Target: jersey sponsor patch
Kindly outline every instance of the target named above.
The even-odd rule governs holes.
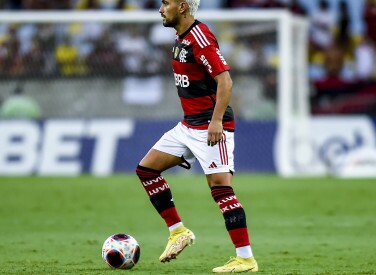
[[[174,55],[175,60],[179,54],[179,47],[176,47],[173,49]]]
[[[189,84],[189,79],[187,75],[178,74],[174,73],[175,81],[175,85],[178,86],[185,88],[189,87],[190,83]]]
[[[216,52],[220,59],[223,64],[227,66],[228,65],[226,61],[220,51],[218,47],[216,50]]]
[[[205,67],[206,65],[206,67],[208,71],[208,72],[212,73],[213,71],[212,72],[212,67],[205,56],[206,55],[202,55],[201,54],[200,59],[202,62]]]

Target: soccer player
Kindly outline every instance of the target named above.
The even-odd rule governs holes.
[[[227,263],[212,270],[216,273],[258,271],[258,266],[251,249],[247,227],[245,211],[237,198],[231,185],[234,168],[234,115],[229,103],[232,92],[232,80],[229,73],[230,68],[221,54],[216,38],[206,25],[198,21],[194,17],[201,0],[163,0],[159,10],[165,27],[173,27],[176,31],[176,40],[172,52],[172,65],[178,94],[184,113],[184,119],[161,137],[141,161],[137,167],[136,172],[153,205],[163,219],[170,230],[170,234],[166,248],[160,257],[160,262],[168,262],[178,256],[185,248],[193,243],[195,239],[194,233],[184,226],[175,206],[169,185],[161,174],[165,170],[178,165],[189,168],[194,160],[198,160],[204,172],[214,200],[218,205],[223,215],[226,228],[235,247],[237,257],[231,257]]]

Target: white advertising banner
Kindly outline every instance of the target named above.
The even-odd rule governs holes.
[[[312,125],[313,140],[319,162],[315,165],[321,166],[328,174],[341,177],[376,177],[376,130],[372,119],[365,116],[353,117],[336,117],[327,116],[323,117],[317,117],[313,118]]]
[[[83,162],[82,160],[83,140],[93,140],[94,144],[90,158],[88,172],[95,175],[102,176],[113,174],[113,167],[118,147],[119,140],[128,138],[134,134],[134,121],[126,119],[97,119],[93,120],[73,119],[68,120],[46,120],[43,125],[39,124],[35,121],[4,120],[0,121],[0,175],[19,176],[35,174],[50,176],[58,175],[75,176],[83,173]]]
[[[288,142],[277,142],[282,140],[282,135],[276,135],[277,146],[275,148],[275,159],[277,171],[280,175],[289,177],[304,176],[326,176],[328,175],[342,177],[376,177],[376,132],[375,121],[368,117],[364,116],[314,116],[310,121],[305,134],[295,135],[292,130]],[[290,146],[289,152],[280,148],[286,144]]]

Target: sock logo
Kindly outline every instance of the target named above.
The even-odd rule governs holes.
[[[227,197],[218,201],[217,204],[220,205],[221,205],[232,200],[237,199],[236,196],[237,195],[234,195]]]
[[[169,189],[169,186],[167,182],[166,182],[161,186],[159,186],[153,189],[148,189],[147,191],[149,195],[149,196],[153,196],[161,192],[165,191]]]
[[[157,177],[157,178],[145,181],[142,181],[142,184],[146,187],[151,185],[155,183],[157,183],[165,178],[162,177],[164,176],[161,176]]]
[[[242,208],[242,205],[239,203],[235,203],[227,206],[225,206],[221,208],[220,209],[222,213],[226,213],[226,212],[240,208]]]
[[[217,202],[217,203],[219,206],[222,213],[226,213],[226,212],[234,210],[242,207],[241,203],[238,201],[236,196],[234,195],[232,195],[224,198],[218,201]]]
[[[169,184],[167,183],[162,175],[160,175],[153,178],[152,177],[148,177],[147,180],[141,180],[141,182],[146,191],[150,197],[151,197],[160,193],[161,193],[170,189]]]

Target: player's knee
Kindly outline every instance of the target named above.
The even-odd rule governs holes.
[[[144,167],[140,165],[139,164],[136,168],[136,173],[138,177],[142,180],[145,179],[149,179],[159,177],[161,173],[159,173],[161,172],[150,168]]]
[[[143,173],[143,167],[139,165],[137,166],[135,171],[137,176],[140,178],[140,177]]]
[[[210,188],[217,186],[231,186],[231,182],[232,176],[230,173],[217,173],[219,174],[214,174],[206,175],[207,181],[208,184]]]

